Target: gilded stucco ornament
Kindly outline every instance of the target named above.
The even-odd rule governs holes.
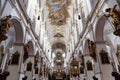
[[[116,9],[117,5],[114,5],[113,8],[107,8],[105,11],[109,14],[105,14],[105,16],[113,18],[112,19],[112,24],[114,25],[115,31],[113,33],[115,34],[113,35],[120,36],[120,12]]]

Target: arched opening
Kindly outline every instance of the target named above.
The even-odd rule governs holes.
[[[52,50],[54,51],[56,49],[60,49],[64,51],[65,53],[66,51],[66,45],[60,42],[58,42],[52,45]]]
[[[104,27],[106,22],[108,18],[103,15],[102,18],[101,16],[97,23],[95,32],[96,36],[94,37],[96,37],[96,41],[104,41],[103,37],[104,39],[103,35]]]
[[[38,63],[39,57],[39,52],[37,51],[36,55],[34,57],[34,68],[36,68]]]
[[[24,38],[24,34],[22,26],[19,20],[15,18],[12,18],[11,21],[13,24],[15,31],[16,38],[15,43],[23,43],[24,39],[22,38]]]

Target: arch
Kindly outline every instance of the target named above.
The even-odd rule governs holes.
[[[15,30],[16,36],[15,44],[16,43],[23,43],[24,39],[24,35],[23,28],[19,19],[15,17],[14,16],[11,20],[11,21],[13,24]]]
[[[56,42],[58,43],[54,43],[52,46],[52,50],[54,50],[52,52],[57,49],[60,49],[64,51],[65,53],[66,51],[66,45],[60,42]]]
[[[96,36],[96,41],[103,41],[104,40],[103,33],[105,24],[108,18],[103,15],[103,16],[100,17],[96,25],[95,34],[96,34],[95,38]]]

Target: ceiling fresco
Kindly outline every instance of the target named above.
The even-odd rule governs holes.
[[[49,9],[48,8],[49,12],[48,16],[52,25],[60,26],[66,24],[67,19],[69,16],[69,14],[67,10],[68,10],[68,7],[71,2],[70,0],[47,0],[46,3]]]

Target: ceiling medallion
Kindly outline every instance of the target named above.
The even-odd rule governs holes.
[[[49,12],[48,17],[49,17],[52,25],[60,26],[66,24],[66,21],[69,16],[69,14],[67,10],[69,5],[71,2],[70,0],[47,0],[46,3],[49,9],[48,8]]]

